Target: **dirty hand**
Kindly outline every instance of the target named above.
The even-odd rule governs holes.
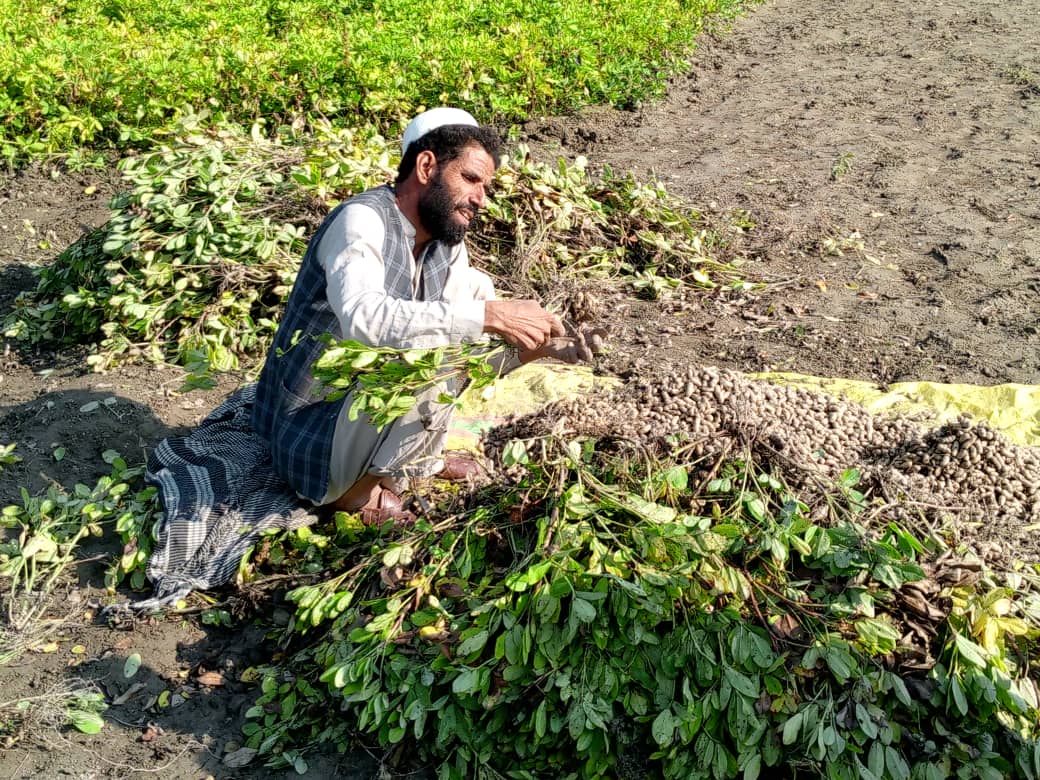
[[[576,364],[582,362],[591,362],[594,356],[602,351],[606,334],[604,330],[599,328],[581,331],[573,336],[565,336],[553,338],[535,350],[521,352],[520,358],[523,363],[542,358],[553,358],[569,364]]]
[[[546,344],[554,336],[563,336],[564,332],[562,324],[557,316],[543,308],[536,300],[513,300],[505,301],[486,301],[484,331],[501,337],[510,345],[518,347],[523,351],[530,351]]]

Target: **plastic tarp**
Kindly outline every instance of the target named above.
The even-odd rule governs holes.
[[[611,389],[622,381],[612,377],[595,376],[590,367],[553,364],[528,364],[519,368],[480,391],[468,390],[463,393],[448,436],[447,449],[479,450],[479,439],[485,431],[506,421],[509,417],[531,413],[553,401],[581,396],[599,388]]]
[[[984,421],[1018,444],[1040,446],[1040,386],[1017,384],[986,386],[924,382],[906,382],[893,384],[884,389],[865,381],[818,377],[789,373],[770,373],[750,376],[821,391],[830,395],[859,403],[876,415],[926,413],[931,418],[924,423],[940,424],[967,412],[976,422]],[[580,396],[596,388],[612,388],[621,383],[618,378],[595,376],[589,367],[542,364],[531,364],[520,368],[480,392],[468,391],[462,395],[448,442],[448,449],[477,449],[480,435],[511,416],[530,413],[555,400]]]
[[[877,416],[889,413],[912,414],[924,412],[931,414],[933,424],[940,424],[966,413],[976,422],[985,422],[1015,443],[1040,447],[1040,386],[1017,384],[987,386],[925,382],[908,382],[894,383],[883,389],[872,383],[856,380],[822,378],[796,374],[753,374],[771,381],[814,389],[859,403]]]

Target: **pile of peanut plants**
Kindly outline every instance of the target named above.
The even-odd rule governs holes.
[[[395,150],[372,128],[349,131],[322,125],[315,134],[284,133],[275,138],[193,114],[179,123],[177,136],[155,150],[122,160],[121,167],[127,190],[113,201],[109,222],[66,248],[53,263],[39,269],[37,288],[21,295],[4,321],[4,335],[30,343],[87,343],[93,347],[87,362],[99,371],[132,358],[174,362],[204,376],[206,371],[238,368],[242,359],[260,357],[268,346],[309,237],[332,203],[394,178]],[[566,279],[614,279],[655,295],[683,284],[709,288],[721,283],[740,283],[731,267],[714,259],[726,236],[712,229],[698,213],[675,202],[660,186],[614,176],[592,177],[582,160],[553,166],[533,162],[522,147],[500,167],[494,198],[472,240],[473,253],[484,267],[500,277],[506,290],[546,293]]]
[[[849,468],[833,483],[792,470],[783,459],[764,460],[754,447],[701,457],[677,441],[663,451],[624,439],[543,435],[511,440],[509,429],[488,439],[497,479],[483,488],[441,494],[412,528],[366,528],[354,514],[338,513],[317,526],[264,537],[240,567],[238,580],[253,590],[246,603],[296,580],[284,597],[294,610],[287,626],[271,630],[283,660],[261,672],[260,688],[244,729],[247,746],[266,762],[305,771],[311,750],[376,745],[398,770],[418,759],[443,778],[551,776],[565,778],[746,778],[797,775],[843,779],[1040,778],[1037,642],[1040,632],[1040,564],[1024,562],[998,572],[935,532],[914,534],[893,522],[887,491]],[[122,553],[111,561],[108,582],[140,588],[159,513],[154,491],[116,452],[107,452],[112,474],[66,494],[58,487],[3,509],[3,525],[12,531],[0,549],[6,615],[2,658],[14,658],[34,640],[49,599],[84,539],[112,527],[123,539]],[[446,364],[431,353],[400,357],[340,342],[330,346],[330,385],[355,362],[379,376],[401,363],[418,379]],[[475,368],[469,355],[447,356],[463,371]],[[76,705],[87,730],[100,720]]]
[[[507,444],[500,464],[512,478],[442,505],[405,533],[381,533],[339,513],[332,525],[268,541],[254,563],[308,574],[311,582],[288,593],[296,615],[278,635],[286,660],[268,671],[245,729],[249,746],[273,764],[305,767],[307,752],[319,746],[378,743],[389,760],[418,757],[440,777],[703,778],[802,776],[875,780],[1040,777],[1036,655],[1040,618],[1036,566],[1001,576],[951,554],[938,539],[921,540],[895,524],[879,522],[868,489],[852,469],[839,482],[795,494],[780,471],[738,455],[703,463],[675,454],[664,461],[617,441],[567,440],[551,436]],[[926,617],[915,600],[921,587],[938,592]],[[919,628],[931,638],[925,656],[910,641]],[[324,564],[325,581],[313,584],[314,571]]]
[[[219,369],[235,368],[241,356],[261,354],[273,334],[279,307],[288,293],[304,250],[306,236],[327,209],[320,196],[329,195],[329,177],[348,193],[390,175],[385,144],[380,137],[326,129],[307,144],[294,139],[272,139],[231,126],[208,126],[195,114],[180,124],[177,139],[151,152],[124,159],[120,165],[128,190],[114,199],[110,221],[65,249],[53,264],[40,269],[37,289],[18,298],[6,322],[6,335],[34,342],[77,342],[94,339],[97,351],[87,359],[99,371],[122,359],[141,357]]]

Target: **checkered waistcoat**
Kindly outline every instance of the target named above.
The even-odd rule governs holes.
[[[317,248],[326,230],[348,203],[365,203],[378,213],[385,227],[382,255],[385,268],[384,289],[392,298],[413,300],[410,257],[411,245],[405,234],[401,214],[394,204],[394,190],[387,185],[361,193],[341,204],[328,216],[310,241],[283,317],[259,380],[252,418],[253,428],[269,442],[274,468],[298,494],[316,503],[324,498],[329,483],[332,446],[336,422],[345,399],[331,402],[323,400],[321,388],[312,375],[311,367],[325,346],[312,336],[329,332],[337,339],[343,339],[340,323],[327,298],[325,271],[317,257]],[[450,259],[449,248],[435,240],[426,247],[421,263],[421,276],[417,301],[441,301]]]

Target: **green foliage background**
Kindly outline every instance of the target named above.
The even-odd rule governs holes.
[[[364,0],[226,0],[153,2],[149,0],[0,0],[0,147],[8,159],[102,142],[123,145],[145,142],[187,106],[214,108],[235,121],[308,115],[394,123],[426,106],[449,103],[465,106],[485,122],[513,122],[537,113],[558,112],[594,102],[627,107],[662,91],[666,77],[676,70],[708,15],[734,11],[737,0],[666,0],[575,2],[571,0],[466,0],[448,4],[398,0],[375,3]]]

